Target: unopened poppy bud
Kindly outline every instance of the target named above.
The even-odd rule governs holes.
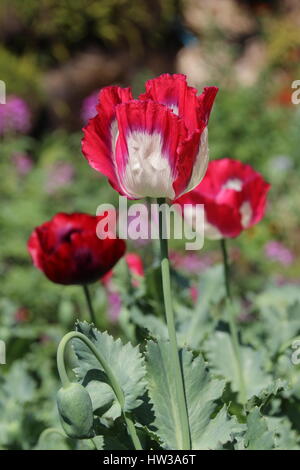
[[[77,438],[82,439],[91,437],[93,434],[92,427],[93,429],[93,410],[90,396],[86,389],[80,383],[71,383],[67,386],[60,389],[57,394],[57,403],[61,424],[66,434],[71,438]]]

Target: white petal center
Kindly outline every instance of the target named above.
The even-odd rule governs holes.
[[[249,225],[251,221],[253,213],[252,208],[249,202],[247,201],[246,201],[241,205],[240,209],[241,219],[241,225],[245,228],[247,228]]]
[[[172,170],[167,156],[163,154],[163,146],[161,134],[157,132],[152,133],[148,133],[140,131],[133,131],[127,136],[128,160],[122,184],[126,189],[126,192],[137,198],[144,197],[167,197],[173,199],[174,197]]]
[[[241,191],[243,186],[243,182],[240,179],[236,178],[231,178],[233,179],[229,179],[223,186],[222,189],[231,189],[239,192]]]
[[[171,104],[167,106],[173,111],[174,115],[175,113],[178,117],[179,113],[179,109],[177,105],[175,104]]]

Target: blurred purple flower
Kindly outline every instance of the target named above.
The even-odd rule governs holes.
[[[84,99],[82,103],[81,111],[80,113],[82,122],[86,124],[88,120],[95,116],[97,112],[96,108],[98,101],[99,90],[95,91]]]
[[[72,182],[74,175],[74,169],[72,165],[68,163],[58,162],[52,167],[48,175],[48,179],[46,185],[46,190],[49,194],[53,194],[57,190],[65,186],[67,186]]]
[[[170,260],[174,267],[187,271],[192,274],[197,274],[212,265],[213,261],[209,255],[200,256],[195,253],[190,253],[184,254],[177,252],[170,252]]]
[[[274,241],[270,241],[265,245],[264,249],[266,257],[273,261],[275,261],[285,266],[288,266],[292,264],[294,260],[294,256],[291,251],[287,248],[281,243],[273,240]]]
[[[13,155],[12,159],[15,166],[16,172],[17,172],[19,176],[24,176],[30,172],[33,166],[33,163],[31,159],[28,155],[20,153],[16,153],[18,154]]]
[[[0,134],[2,135],[8,132],[19,132],[25,134],[30,131],[31,125],[31,118],[32,118],[30,110],[26,102],[22,98],[15,96],[9,96],[6,101],[6,104],[0,104]]]
[[[300,279],[294,278],[288,278],[280,274],[275,276],[274,279],[275,284],[280,287],[286,285],[291,285],[300,286]]]

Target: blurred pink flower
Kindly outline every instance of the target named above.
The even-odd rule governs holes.
[[[25,134],[31,129],[31,122],[32,118],[30,110],[28,105],[22,98],[12,95],[7,97],[6,104],[0,104],[0,134],[2,135],[8,132],[19,132]]]
[[[189,289],[190,296],[193,303],[196,304],[199,297],[199,289],[194,285],[192,285]]]
[[[69,186],[72,181],[74,176],[74,169],[71,164],[62,162],[57,162],[59,163],[54,164],[49,173],[48,178],[46,184],[46,190],[49,194],[53,194],[57,190],[65,186]]]
[[[294,278],[289,278],[279,274],[274,277],[274,281],[277,286],[282,287],[280,286],[291,285],[300,286],[300,279]]]
[[[125,255],[125,259],[128,266],[130,272],[134,275],[141,276],[139,277],[144,277],[144,270],[142,258],[137,254],[135,253],[128,253]]]
[[[97,113],[96,107],[98,102],[99,89],[88,96],[83,100],[80,114],[82,122],[85,124],[87,123],[89,119],[93,118]]]
[[[113,274],[113,270],[110,270],[106,275],[101,278],[101,282],[106,289],[108,304],[108,314],[111,321],[114,322],[118,319],[119,313],[120,315],[122,301],[121,296],[114,284]],[[134,253],[127,253],[125,256],[125,260],[132,277],[131,281],[133,287],[139,287],[140,281],[144,275],[144,270],[142,258],[138,254]]]
[[[127,253],[125,256],[125,260],[127,264],[129,270],[131,274],[136,276],[143,277],[144,277],[144,270],[142,258],[138,254],[134,253]],[[106,286],[109,285],[113,278],[113,270],[111,270],[101,278],[101,280],[102,284]]]
[[[288,266],[292,264],[294,260],[294,256],[292,252],[281,243],[277,241],[273,240],[265,244],[264,250],[266,257],[273,261],[275,261],[285,266]]]
[[[108,289],[107,291],[108,309],[108,314],[109,318],[113,323],[116,322],[120,314],[121,310],[122,303],[121,296],[118,292]]]
[[[28,155],[20,153],[16,153],[18,154],[13,155],[12,160],[15,166],[16,172],[17,172],[19,176],[23,176],[29,173],[33,167],[33,163],[31,159]]]
[[[29,310],[24,307],[20,307],[15,313],[15,319],[16,323],[23,323],[29,320],[30,316],[30,314]]]
[[[191,253],[183,254],[179,252],[170,252],[170,260],[174,268],[182,269],[192,274],[197,274],[202,271],[203,271],[214,263],[210,255],[206,254],[207,255],[200,256],[195,253]]]

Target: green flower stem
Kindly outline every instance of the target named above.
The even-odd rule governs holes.
[[[247,402],[247,395],[243,371],[243,367],[240,348],[236,323],[234,307],[232,300],[230,285],[230,269],[228,259],[227,247],[225,238],[220,240],[223,258],[224,274],[225,285],[226,293],[226,304],[228,316],[228,320],[231,337],[232,345],[235,356],[237,367],[239,382],[240,399],[243,404]]]
[[[126,423],[127,429],[136,450],[142,450],[141,444],[137,435],[135,426],[129,414],[125,412],[124,408],[125,404],[125,399],[124,394],[109,365],[99,352],[95,346],[86,336],[79,332],[70,332],[65,335],[60,342],[57,352],[57,365],[59,374],[63,387],[67,387],[70,382],[65,366],[65,355],[66,347],[69,341],[75,338],[79,339],[85,343],[95,356],[99,362],[105,373],[119,403],[122,410],[123,416]]]
[[[163,211],[159,211],[159,231],[161,260],[161,267],[163,290],[164,302],[170,345],[170,354],[172,365],[172,369],[175,375],[176,393],[181,425],[181,446],[179,450],[191,450],[191,444],[189,424],[187,406],[184,387],[183,374],[181,367],[176,335],[175,322],[171,298],[171,293],[170,270],[168,255],[168,244],[166,236],[166,221]],[[157,201],[159,206],[165,203],[165,200],[159,198]]]
[[[87,304],[90,317],[93,324],[97,327],[96,317],[95,314],[92,303],[89,289],[87,285],[83,285],[84,294],[86,299]]]

